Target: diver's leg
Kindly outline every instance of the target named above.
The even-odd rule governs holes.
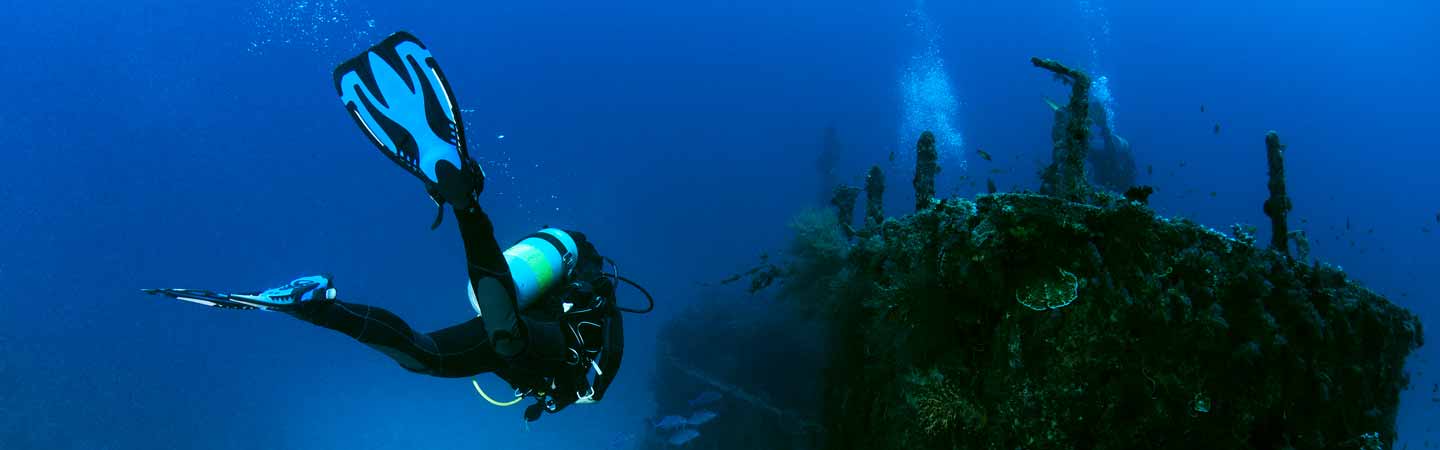
[[[481,318],[497,353],[505,357],[515,356],[524,346],[522,327],[517,311],[516,288],[501,249],[494,237],[494,227],[488,216],[477,205],[465,209],[455,208],[455,213],[463,242],[468,266],[469,282],[481,314]]]
[[[519,315],[514,283],[504,256],[494,236],[493,224],[477,204],[472,204],[469,208],[454,208],[469,265],[470,283],[486,329],[498,355],[513,362],[561,361],[568,352],[564,336],[558,323],[526,319]]]
[[[399,317],[384,309],[366,305],[327,300],[308,302],[290,313],[301,320],[340,332],[387,355],[404,368],[413,372],[442,377],[464,377],[494,370],[502,366],[502,361],[491,347],[484,326],[478,318],[428,334],[417,333]]]

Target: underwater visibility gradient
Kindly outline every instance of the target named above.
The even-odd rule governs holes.
[[[1216,448],[1440,448],[1440,354],[1422,338],[1440,317],[1440,154],[1433,145],[1440,117],[1440,4],[1421,0],[1179,3],[1130,0],[1041,0],[991,3],[782,0],[714,2],[259,0],[192,2],[15,2],[0,19],[12,36],[0,44],[0,136],[8,145],[0,163],[0,449],[397,449],[430,448],[601,449],[840,448],[1188,448],[1198,437]],[[336,95],[335,67],[401,30],[422,39],[452,89],[469,153],[486,173],[481,204],[503,249],[549,227],[582,232],[615,271],[655,296],[653,313],[624,315],[624,362],[603,399],[525,421],[529,399],[504,407],[514,388],[495,373],[453,379],[416,374],[355,339],[275,311],[216,309],[141,291],[157,287],[257,293],[308,275],[329,274],[341,299],[389,310],[422,334],[476,318],[465,283],[470,273],[454,214],[432,231],[437,205],[423,185],[375,149]],[[617,306],[643,309],[645,295],[621,283]]]

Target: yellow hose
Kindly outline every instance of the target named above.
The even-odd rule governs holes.
[[[524,396],[517,395],[514,400],[507,402],[500,402],[493,399],[484,392],[476,380],[472,379],[472,384],[477,392],[486,400],[490,403],[496,406],[503,407],[511,406],[516,404],[523,400]]]

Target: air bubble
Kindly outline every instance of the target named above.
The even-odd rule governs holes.
[[[963,135],[954,125],[958,119],[959,105],[939,50],[939,34],[924,11],[917,7],[911,14],[920,49],[909,61],[900,80],[903,102],[903,114],[901,130],[901,148],[912,147],[922,132],[929,130],[935,135],[938,152],[946,159],[956,161],[963,171],[965,161],[960,157]],[[908,162],[914,156],[909,152],[902,152]]]
[[[374,19],[367,18],[368,12],[361,8],[352,7],[347,0],[298,1],[290,0],[259,0],[251,9],[250,19],[253,26],[251,44],[248,51],[255,54],[263,54],[270,50],[287,49],[307,50],[331,60],[343,59],[371,44],[370,30],[375,27]]]

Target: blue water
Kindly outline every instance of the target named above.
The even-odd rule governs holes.
[[[0,449],[298,448],[594,448],[643,430],[653,412],[649,391],[655,329],[700,288],[784,246],[787,219],[816,198],[814,164],[824,126],[834,123],[846,145],[838,173],[854,183],[872,163],[888,168],[890,212],[904,211],[910,195],[905,162],[914,122],[951,133],[940,193],[973,195],[992,175],[1001,189],[1035,189],[1037,163],[1049,155],[1050,114],[1041,97],[1064,100],[1067,90],[1026,61],[1031,55],[1053,58],[1106,75],[1118,132],[1131,142],[1157,210],[1225,230],[1238,221],[1265,227],[1263,133],[1274,128],[1287,143],[1293,227],[1309,230],[1318,257],[1344,267],[1359,281],[1436,324],[1440,239],[1440,154],[1435,146],[1440,100],[1440,4],[1433,2],[1055,0],[981,4],[793,0],[442,2],[298,0],[13,2],[0,17],[0,140],[0,350]],[[462,253],[453,224],[427,231],[434,210],[418,184],[371,147],[335,99],[329,71],[338,62],[399,28],[421,36],[441,61],[467,113],[473,148],[491,175],[484,202],[505,242],[548,224],[580,229],[660,298],[655,315],[629,319],[627,365],[606,401],[544,418],[524,433],[517,410],[484,405],[466,381],[416,376],[344,336],[275,314],[212,310],[141,295],[138,288],[163,286],[252,290],[318,271],[334,272],[344,297],[389,308],[426,331],[468,318]],[[1413,389],[1403,393],[1399,446],[1440,442],[1437,353],[1432,343],[1411,359]],[[487,374],[480,383],[503,392],[503,382]],[[978,148],[995,155],[992,163],[974,157]]]

